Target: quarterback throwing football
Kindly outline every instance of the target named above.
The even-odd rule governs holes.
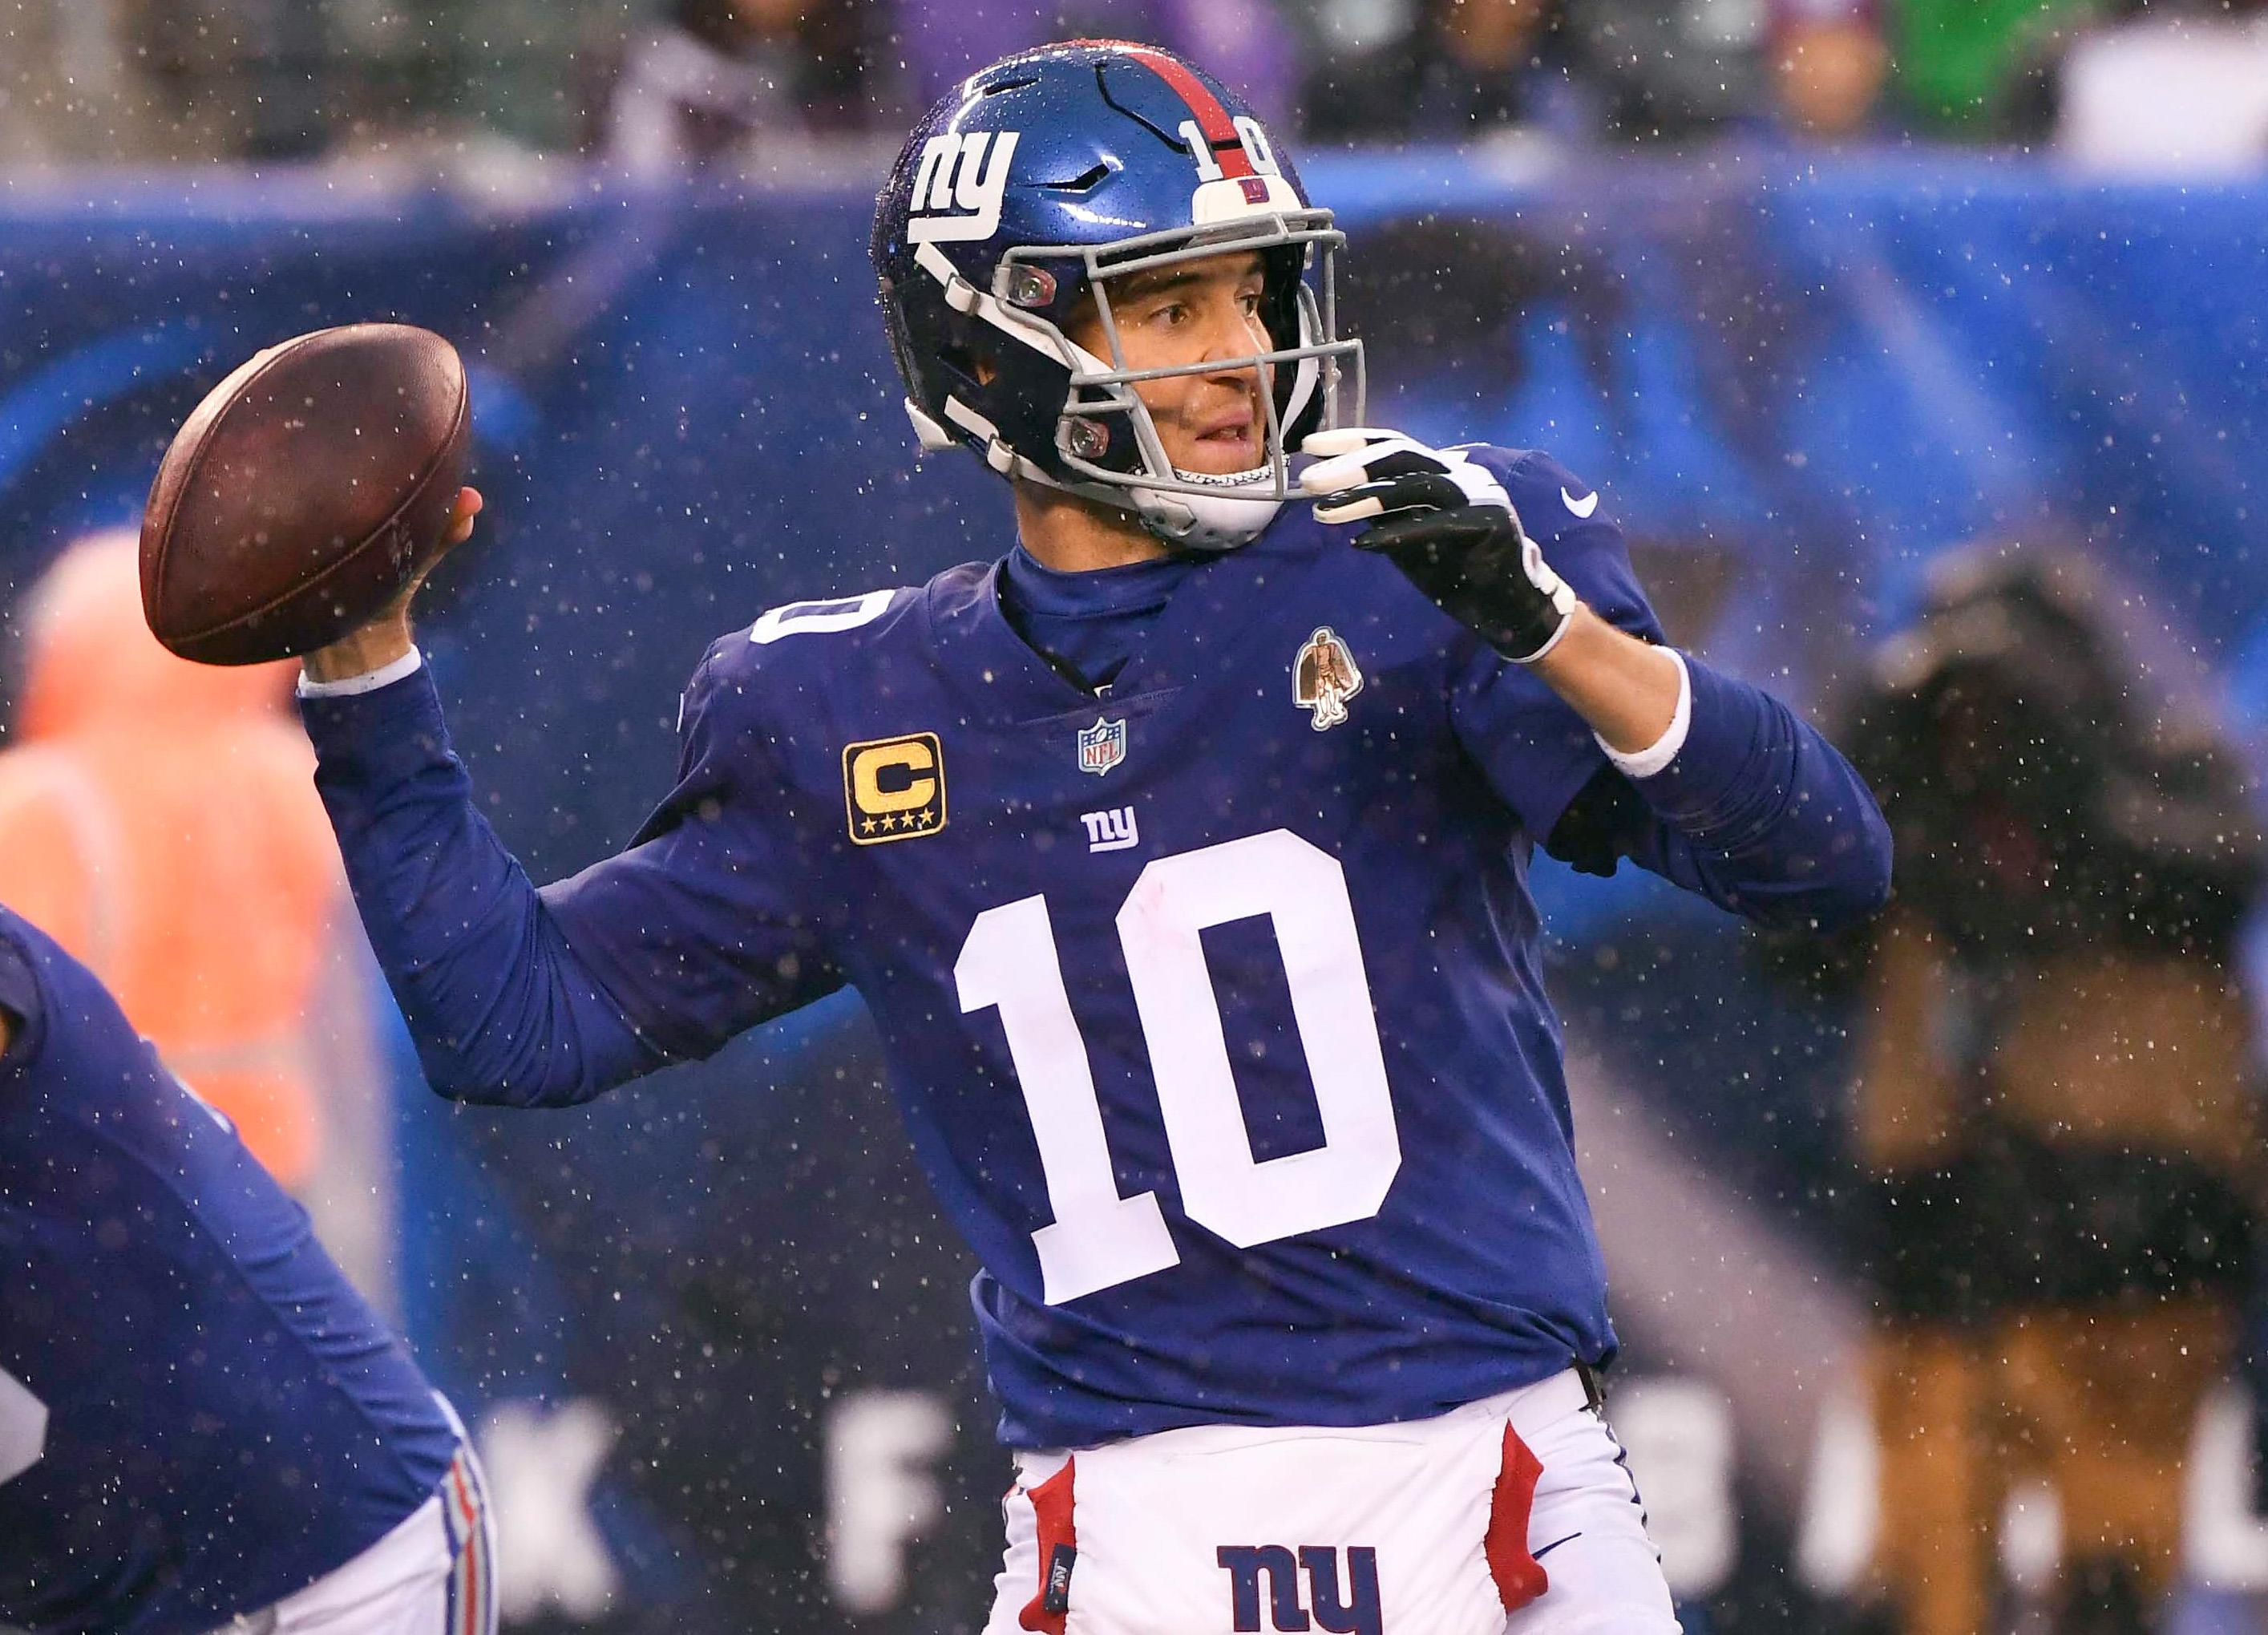
[[[1187,63],[1137,44],[1077,41],[1012,57],[974,76],[917,128],[880,196],[873,246],[889,333],[923,445],[968,447],[1012,484],[1019,539],[1003,557],[906,587],[779,607],[712,644],[684,695],[681,778],[629,851],[539,891],[482,821],[400,610],[309,659],[304,710],[358,904],[438,1091],[514,1106],[579,1102],[849,983],[873,1011],[911,1136],[943,1204],[983,1263],[973,1296],[1017,1478],[989,1634],[1209,1635],[1268,1629],[1471,1635],[1674,1631],[1670,1599],[1594,1386],[1614,1348],[1525,874],[1536,843],[1602,872],[1622,857],[1772,925],[1834,925],[1871,913],[1887,895],[1889,841],[1873,799],[1840,755],[1777,701],[1667,648],[1601,497],[1540,452],[1440,448],[1336,422],[1359,388],[1359,345],[1335,334],[1330,279],[1342,238],[1248,108]]]

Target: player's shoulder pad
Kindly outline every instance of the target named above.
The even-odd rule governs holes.
[[[1613,519],[1605,511],[1602,492],[1582,481],[1548,452],[1477,444],[1462,449],[1469,459],[1491,471],[1504,486],[1529,536],[1543,543],[1584,525],[1613,527]]]
[[[916,587],[887,587],[850,595],[793,601],[767,610],[756,619],[711,643],[681,698],[679,730],[713,711],[805,714],[820,705],[837,677],[873,664],[876,651],[904,621],[922,593]]]
[[[1616,624],[1657,641],[1663,639],[1660,624],[1637,580],[1625,539],[1602,491],[1587,484],[1544,451],[1475,445],[1462,449],[1467,457],[1491,472],[1503,485],[1525,532],[1541,547],[1549,563],[1594,609]]]

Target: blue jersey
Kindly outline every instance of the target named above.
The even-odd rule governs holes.
[[[1071,1447],[1197,1422],[1339,1425],[1424,1416],[1612,1353],[1602,1267],[1574,1158],[1557,1025],[1543,989],[1527,872],[1532,848],[1609,765],[1587,726],[1539,680],[1446,617],[1398,572],[1297,506],[1243,549],[1190,567],[1099,696],[1033,650],[1003,615],[997,565],[954,569],[924,586],[777,609],[711,646],[683,698],[681,779],[630,851],[536,894],[474,812],[425,680],[307,704],[325,792],[361,907],[438,1089],[519,1103],[572,1101],[850,983],[875,1013],[912,1139],[941,1200],[983,1262],[974,1296],[1009,1442]],[[1688,739],[1667,770],[1627,785],[1620,851],[1742,912],[1784,924],[1868,912],[1887,890],[1888,839],[1871,799],[1841,757],[1769,696],[1693,663]],[[1555,567],[1603,617],[1659,639],[1618,533],[1574,478],[1541,454],[1487,454]]]
[[[457,1441],[446,1413],[416,1366],[314,1241],[306,1214],[257,1164],[230,1128],[163,1067],[92,974],[20,917],[0,908],[0,1005],[23,1020],[0,1066],[0,1623],[35,1631],[197,1635],[304,1587],[361,1553],[424,1503],[448,1469]]]

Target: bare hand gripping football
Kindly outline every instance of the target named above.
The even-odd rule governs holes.
[[[223,380],[190,415],[169,447],[151,493],[141,538],[144,611],[152,631],[170,651],[200,662],[237,666],[307,654],[394,612],[445,551],[466,536],[479,497],[459,486],[469,438],[469,400],[463,365],[446,339],[410,325],[366,323],[319,330],[261,351]]]

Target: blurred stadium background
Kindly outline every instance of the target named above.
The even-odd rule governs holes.
[[[507,1622],[519,1631],[969,1631],[997,1555],[998,1453],[964,1317],[965,1263],[910,1166],[857,1003],[837,999],[583,1111],[493,1116],[427,1095],[335,887],[282,880],[281,829],[220,824],[205,866],[109,825],[124,788],[56,781],[78,740],[202,810],[244,791],[131,689],[110,725],[48,708],[127,664],[131,640],[45,578],[74,541],[133,525],[170,431],[210,385],[259,346],[325,323],[399,318],[449,335],[473,368],[481,533],[430,595],[422,632],[490,815],[537,879],[556,878],[622,844],[670,777],[675,692],[707,640],[777,602],[908,581],[1007,545],[1006,493],[962,460],[915,469],[864,255],[873,189],[906,122],[960,74],[1012,48],[1077,33],[1141,36],[1189,52],[1267,108],[1353,237],[1351,328],[1371,345],[1373,424],[1551,450],[1608,496],[1675,637],[1839,723],[1898,690],[1898,666],[2004,663],[2016,702],[1969,734],[1998,760],[2043,756],[2056,644],[1951,616],[2030,573],[2126,716],[2070,751],[2146,795],[2044,844],[2124,860],[2078,882],[2051,866],[1991,906],[2018,938],[1945,932],[1959,986],[2068,982],[2036,945],[2189,962],[2176,1041],[2043,1020],[2076,1064],[2048,1089],[2088,1108],[2092,1068],[2215,1112],[2170,1137],[2085,1113],[2120,1186],[2175,1173],[2242,1212],[2257,1195],[2250,920],[2253,779],[2268,740],[2268,6],[2220,0],[0,0],[0,895],[141,937],[146,1006],[259,989],[200,1049],[292,1033],[294,1064],[239,1094],[266,1108],[273,1162],[478,1431],[497,1491]],[[1899,1165],[1869,1144],[1867,1096],[1962,1018],[1984,1036],[1937,1052],[1985,1084],[2028,1036],[1992,1002],[1892,1014],[1879,949],[1805,963],[1643,879],[1585,880],[1538,858],[1587,1156],[1627,1342],[1614,1397],[1691,1631],[1960,1627],[1867,1623],[1918,1535],[1882,1539],[1904,1425],[1878,1418],[1885,1344],[1949,1333],[1983,1364],[1904,1372],[1923,1402],[1981,1391],[1974,1459],[1992,1478],[1925,1494],[1986,1565],[1993,1628],[2124,1629],[2119,1571],[2071,1589],[2084,1557],[2178,1555],[2177,1631],[2268,1629],[2268,1550],[2249,1364],[2260,1310],[2233,1252],[2096,1289],[2064,1277],[2055,1223],[2029,1220],[2029,1291],[1933,1300],[1883,1260],[1992,1261],[1981,1226],[1884,1250],[1881,1204]],[[2196,1381],[2140,1370],[2093,1382],[2166,1407],[2178,1435],[2117,1427],[2145,1509],[2121,1543],[2080,1539],[2071,1440],[1991,1326],[2036,1303],[2086,1320],[2102,1303],[2206,1313]],[[282,720],[283,688],[210,710]],[[2095,1020],[2131,976],[2095,964]]]

